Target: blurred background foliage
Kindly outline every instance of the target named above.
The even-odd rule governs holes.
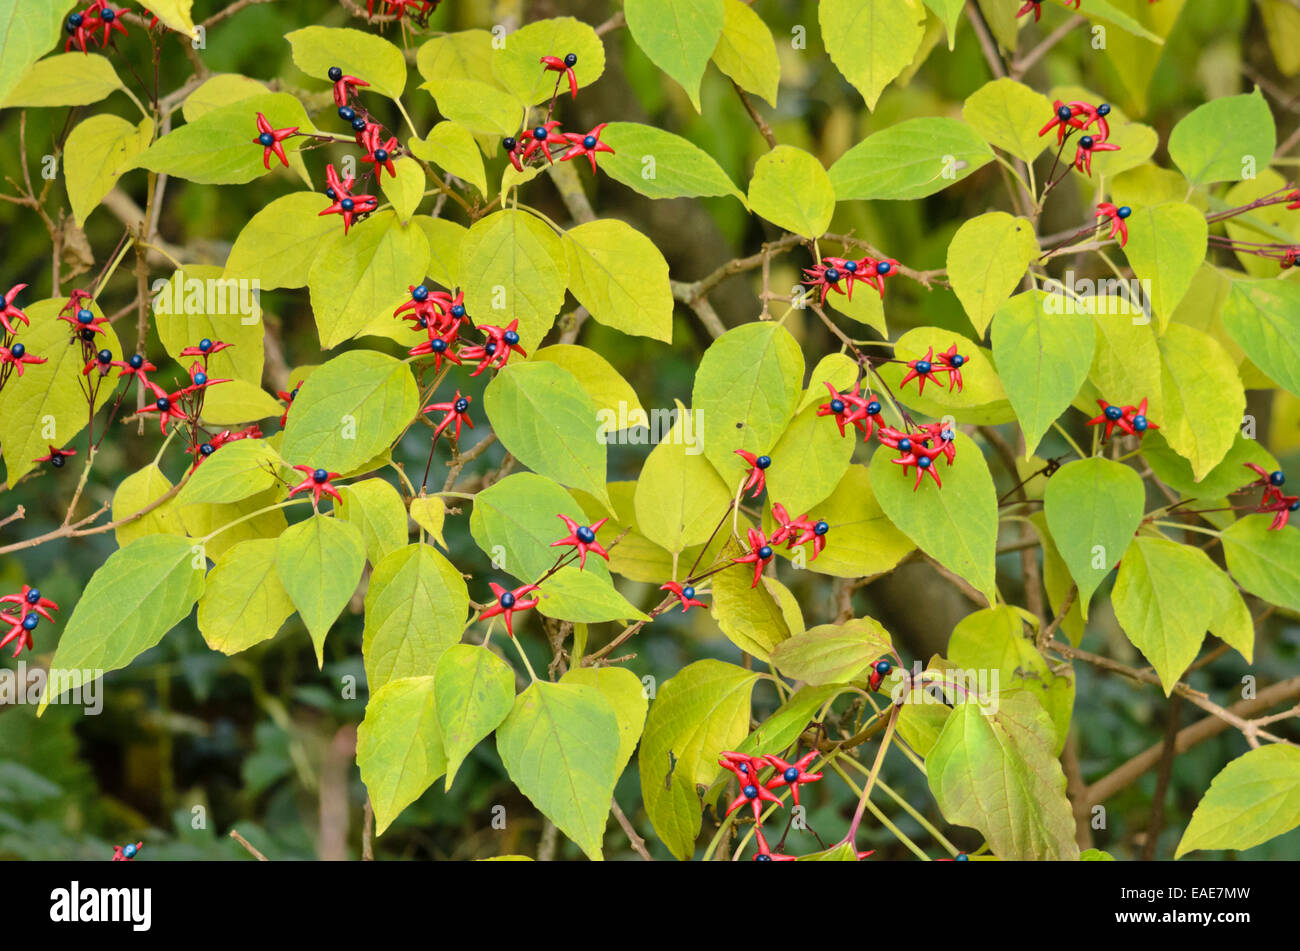
[[[331,633],[322,670],[296,617],[273,639],[232,658],[209,651],[190,619],[132,665],[105,678],[102,715],[55,705],[37,722],[33,706],[0,707],[0,859],[108,859],[112,844],[144,839],[146,858],[229,859],[250,857],[225,834],[234,827],[271,858],[359,858],[364,791],[353,759],[356,727],[365,712],[359,597]],[[1263,87],[1286,141],[1297,125],[1300,11],[1286,0],[1197,0],[1185,3],[1163,49],[1125,37],[1098,51],[1088,27],[1077,28],[1029,70],[1023,81],[1039,90],[1079,84],[1157,129],[1162,143],[1152,161],[1168,166],[1163,144],[1176,121],[1204,100]],[[887,89],[873,114],[835,69],[822,48],[815,0],[754,0],[777,40],[782,70],[778,106],[755,102],[781,142],[801,146],[829,165],[864,136],[910,117],[959,114],[963,99],[994,77],[966,18],[960,21],[953,53],[935,16],[911,74]],[[603,78],[560,113],[569,129],[615,120],[652,123],[687,137],[711,153],[742,189],[766,146],[725,77],[711,66],[702,87],[702,115],[618,27],[605,36],[608,63]],[[542,820],[511,786],[491,744],[481,744],[464,766],[451,796],[437,783],[374,844],[377,859],[463,859],[539,850]],[[778,235],[731,198],[651,202],[609,179],[582,177],[599,216],[624,218],[653,239],[668,259],[674,280],[693,281]],[[947,245],[962,221],[988,210],[1011,208],[998,165],[994,164],[924,201],[840,203],[831,231],[856,233],[918,270],[944,267]],[[362,26],[335,0],[274,1],[250,6],[211,29],[200,55],[212,72],[242,73],[305,97],[310,112],[333,111],[327,93],[293,66],[283,34],[307,24]],[[1083,776],[1093,781],[1162,738],[1170,708],[1160,693],[1079,665],[1074,724]],[[221,264],[242,224],[272,199],[301,187],[287,172],[245,186],[217,188],[170,181],[160,227],[185,263]],[[855,610],[881,619],[907,658],[943,652],[949,632],[970,606],[924,564],[908,564],[856,593]],[[650,409],[689,400],[692,374],[710,337],[690,310],[679,306],[672,344],[625,336],[588,320],[579,341],[610,358]],[[384,35],[414,50],[430,34],[569,15],[600,25],[620,10],[616,0],[444,0],[425,32],[384,27]],[[0,562],[0,589],[34,582],[67,609],[116,544],[109,533],[25,551]],[[688,662],[710,656],[735,661],[736,651],[706,616],[670,614],[639,639],[629,668],[662,683]],[[1294,673],[1300,654],[1300,623],[1276,614],[1260,626],[1253,669],[1233,652],[1189,676],[1193,687],[1226,695],[1250,672],[1265,684]],[[1221,765],[1247,749],[1241,735],[1230,730],[1176,758],[1157,855],[1168,858],[1195,804]],[[268,360],[267,389],[288,389],[287,368],[319,362],[319,348],[305,290],[263,294],[268,333],[285,355],[278,367]],[[50,295],[49,237],[31,210],[0,203],[4,253],[0,284],[31,283],[32,300]],[[25,505],[27,518],[0,529],[3,544],[56,527],[78,474],[71,465],[0,494],[0,516]],[[1151,818],[1154,771],[1110,801],[1095,843],[1122,859],[1141,856]],[[902,281],[891,284],[887,313],[892,336],[924,323],[972,335],[955,295]],[[82,510],[110,499],[116,483],[153,459],[158,437],[119,425],[103,446]],[[1300,402],[1281,391],[1249,394],[1261,437],[1283,464],[1300,462]],[[83,116],[106,110],[135,118],[124,96],[92,108],[32,110],[22,135],[32,169]],[[1091,218],[1092,184],[1073,175],[1053,194],[1041,232],[1074,230]],[[811,826],[829,841],[839,836],[854,801],[842,784],[826,781],[805,792]],[[1142,662],[1116,625],[1103,587],[1083,646],[1131,664]],[[757,272],[727,280],[711,299],[728,327],[758,317]],[[94,257],[73,286],[87,286],[123,234],[121,222],[103,206],[87,220],[84,246]],[[811,625],[834,615],[827,578],[803,572],[792,583]],[[449,517],[446,534],[454,563],[481,576],[487,567],[460,514]],[[21,182],[20,115],[0,113],[0,177]],[[809,365],[838,346],[819,324],[796,311],[785,323],[804,345]],[[668,858],[635,808],[640,787],[633,762],[615,793],[657,857]],[[439,117],[412,64],[405,101],[418,127],[426,130]],[[165,45],[160,84],[168,92],[187,80],[192,67],[174,40]],[[570,218],[545,175],[526,187],[526,200],[562,223]],[[1024,25],[1018,44],[1023,55],[1070,16],[1049,2],[1040,25]],[[931,818],[938,819],[922,777],[910,770],[888,780]],[[910,855],[886,830],[868,822],[858,844],[888,859]],[[644,449],[613,446],[610,481],[635,479]],[[109,314],[131,303],[135,289],[125,268],[100,299]],[[1291,833],[1252,850],[1250,858],[1300,858],[1300,841]],[[805,253],[798,250],[773,264],[773,289],[794,285]],[[423,466],[427,436],[417,428],[394,455],[408,466]],[[136,28],[118,47],[146,75],[149,45]],[[1008,598],[1018,599],[1020,558],[1009,554],[998,562]],[[543,640],[531,621],[522,631],[535,665],[546,666]],[[628,597],[644,609],[659,599],[653,586],[620,583]],[[128,173],[118,187],[143,207],[145,175]],[[27,664],[49,663],[54,638],[39,638]],[[634,857],[612,822],[607,856]],[[926,834],[906,814],[890,812],[902,830],[922,843]],[[217,0],[195,0],[196,23],[226,6]],[[1050,433],[1040,455],[1059,455],[1066,445]],[[499,181],[505,160],[490,154],[489,181]],[[794,832],[791,849],[813,849],[808,833]],[[492,809],[506,806],[506,829],[492,828]],[[478,461],[486,471],[502,462],[496,447]],[[133,318],[118,323],[127,346],[134,342]],[[1140,16],[1147,0],[1112,0]],[[307,152],[309,168],[320,178],[325,159]],[[1019,0],[982,0],[985,7],[1018,6]],[[561,841],[558,857],[578,857],[577,849]],[[760,686],[755,703],[776,707]],[[152,278],[171,273],[160,259]],[[184,371],[159,365],[165,379]]]

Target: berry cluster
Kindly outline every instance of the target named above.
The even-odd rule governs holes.
[[[1119,146],[1108,141],[1110,129],[1106,118],[1111,110],[1110,104],[1093,105],[1080,101],[1065,103],[1058,100],[1054,103],[1055,115],[1040,131],[1039,136],[1045,135],[1055,128],[1058,135],[1058,144],[1063,147],[1067,139],[1077,131],[1086,133],[1079,139],[1072,167],[1091,176],[1091,156],[1097,152],[1119,150]],[[1096,132],[1087,132],[1094,123],[1097,127]]]
[[[1255,472],[1260,478],[1237,491],[1244,492],[1261,486],[1264,490],[1256,511],[1263,513],[1271,513],[1275,516],[1269,530],[1280,530],[1287,525],[1291,513],[1300,511],[1300,496],[1285,495],[1281,489],[1286,480],[1285,474],[1280,470],[1270,472],[1257,464],[1246,462],[1245,466]]]
[[[13,604],[18,606],[18,615],[11,614],[7,608],[0,611],[0,622],[9,625],[9,630],[0,641],[0,650],[13,641],[15,644],[14,657],[18,656],[24,648],[34,649],[32,633],[38,625],[41,617],[53,622],[53,616],[48,612],[59,610],[58,605],[50,599],[43,597],[39,589],[24,584],[20,592],[0,597],[0,604]]]
[[[399,19],[406,15],[422,26],[427,25],[428,17],[436,10],[440,0],[377,0],[382,6],[380,15],[389,16]],[[374,9],[376,0],[367,0],[366,10],[368,16],[372,18],[376,15]]]
[[[834,291],[846,296],[851,302],[854,282],[863,282],[875,287],[883,301],[884,293],[884,281],[898,273],[899,262],[893,258],[877,260],[868,256],[857,260],[826,256],[820,263],[804,270],[805,277],[802,283],[818,290],[820,304],[824,305],[829,292]]]
[[[1117,236],[1122,247],[1126,245],[1128,235],[1126,223],[1131,214],[1131,208],[1127,206],[1117,206],[1109,202],[1100,202],[1097,207],[1095,218],[1105,218],[1109,223],[1111,227],[1109,238],[1114,240]],[[1099,227],[1103,227],[1104,223],[1099,223]]]
[[[128,35],[120,16],[127,11],[114,9],[106,0],[95,0],[84,11],[71,13],[65,22],[65,31],[68,35],[65,45],[65,52],[71,51],[75,45],[84,53],[88,53],[87,43],[92,43],[102,48],[108,45],[114,30],[124,36]],[[96,32],[101,30],[103,35],[96,37]]]
[[[1103,412],[1089,421],[1087,425],[1105,425],[1105,433],[1103,439],[1110,439],[1113,429],[1118,428],[1127,435],[1136,435],[1140,440],[1147,430],[1160,430],[1159,426],[1149,421],[1146,415],[1148,401],[1145,397],[1138,406],[1121,406],[1107,403],[1103,398],[1096,401]]]
[[[577,55],[571,52],[562,58],[545,55],[539,60],[545,72],[557,72],[556,88],[546,120],[531,130],[525,128],[517,134],[503,139],[502,146],[514,168],[522,172],[525,166],[544,155],[549,165],[553,164],[557,155],[562,162],[584,156],[588,158],[593,174],[597,171],[597,154],[602,153],[614,154],[614,149],[599,138],[609,123],[599,124],[587,133],[565,133],[560,130],[560,121],[549,118],[553,112],[561,81],[567,79],[571,97],[577,99],[578,85],[574,69],[577,63]]]
[[[0,338],[0,389],[14,371],[21,378],[25,365],[46,363],[47,359],[28,353],[25,345],[15,340],[17,332],[13,322],[20,321],[25,325],[30,325],[30,321],[26,313],[15,305],[16,298],[29,285],[20,283],[11,288],[0,300],[0,326],[4,330],[3,338]]]

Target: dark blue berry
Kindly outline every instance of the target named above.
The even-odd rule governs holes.
[[[765,862],[769,862],[773,861],[772,857],[767,854],[760,854],[755,855],[755,861]]]
[[[30,588],[25,599],[31,604],[36,604],[41,598],[41,594],[40,589]]]
[[[423,302],[428,298],[429,294],[428,288],[422,284],[415,287],[412,292],[412,298],[417,302]]]
[[[892,265],[888,262],[879,262],[876,267],[877,274],[882,275],[886,275],[890,273],[892,269]]]
[[[328,481],[329,475],[327,471],[323,469],[317,469],[312,474],[312,480],[318,484],[324,483]]]
[[[325,191],[326,196],[332,201],[337,201],[337,194],[335,190],[331,187],[327,187]]]
[[[915,364],[915,370],[917,373],[922,375],[930,373],[932,369],[932,365],[929,361],[923,360],[918,360]]]
[[[1285,482],[1285,474],[1280,470],[1270,473],[1268,480],[1272,486],[1282,486]]]
[[[1121,219],[1126,219],[1131,216],[1132,211],[1129,206],[1122,206],[1117,211],[1117,216]]]
[[[1058,118],[1062,121],[1069,121],[1072,117],[1072,111],[1070,107],[1063,105],[1058,108],[1057,113]]]
[[[430,342],[430,349],[436,353],[442,353],[446,351],[448,346],[447,341],[441,338],[436,338]]]
[[[765,560],[772,557],[773,550],[770,546],[764,545],[758,549],[757,555],[758,553],[759,558]]]
[[[830,402],[830,407],[835,414],[843,414],[845,407],[844,401],[837,399],[835,399]]]
[[[575,53],[570,53],[565,56],[564,61],[565,65],[570,68],[574,67],[577,61],[577,57]]]
[[[823,536],[829,532],[829,524],[823,520],[815,523],[813,530],[816,535]]]
[[[25,630],[29,632],[35,629],[39,622],[38,616],[34,614],[30,614],[25,618],[24,618],[21,625]]]
[[[682,595],[687,599],[691,599],[695,597],[695,589],[691,586],[685,586],[682,590]],[[742,764],[742,769],[745,769],[744,764]]]
[[[199,348],[201,352],[206,353],[212,348],[212,340],[205,338],[199,342]]]
[[[342,69],[336,66],[329,68],[327,75],[331,81],[336,82],[340,80],[344,75]]]
[[[215,450],[213,446],[209,443],[205,443],[200,446],[200,454],[206,457],[212,454]]]
[[[56,455],[51,458],[51,465],[55,468],[61,468],[65,465],[65,460],[63,456]]]
[[[156,402],[155,406],[158,411],[165,413],[169,410],[171,405],[169,399],[165,397],[160,397]]]
[[[833,284],[837,282],[840,278],[840,274],[837,268],[831,267],[826,270],[824,275],[827,282]]]
[[[111,351],[105,349],[98,352],[96,356],[99,363],[102,364],[110,364],[113,356]]]
[[[969,857],[965,852],[960,852],[954,857],[954,861],[969,861]]]
[[[585,544],[589,544],[595,541],[596,535],[589,526],[580,526],[575,533],[578,540]]]
[[[123,849],[123,855],[128,859],[133,858],[137,853],[137,848],[135,844],[128,844]]]
[[[259,141],[262,146],[269,147],[275,144],[275,139],[272,133],[268,132],[264,132],[259,135]]]
[[[757,787],[751,784],[743,787],[742,792],[746,799],[755,799],[758,795],[758,791]]]
[[[343,211],[348,212],[354,211],[355,203],[352,198],[344,198],[340,203],[340,207]]]
[[[80,339],[88,343],[94,341],[94,330],[87,328],[80,330],[79,335]]]
[[[755,464],[760,470],[764,470],[770,466],[772,459],[768,456],[765,455],[757,457]]]
[[[84,21],[83,15],[80,13],[73,13],[68,17],[68,22],[74,27],[80,27]]]
[[[389,158],[389,153],[384,149],[376,149],[374,152],[374,157],[376,164],[383,164],[387,162]]]
[[[518,333],[514,331],[506,331],[503,335],[503,341],[510,346],[514,346],[518,344],[520,339]]]
[[[1134,429],[1138,432],[1144,432],[1148,427],[1148,421],[1146,417],[1142,415],[1138,415],[1133,418],[1132,423]]]
[[[1104,103],[1098,106],[1097,111],[1098,115],[1105,117],[1111,112],[1111,105]]]
[[[290,401],[294,400],[298,394],[298,389],[294,389],[290,394]]]
[[[882,408],[881,404],[877,401],[873,400],[868,403],[866,410],[868,415],[873,416],[877,415],[881,412]]]
[[[1092,150],[1094,143],[1092,136],[1083,136],[1080,140],[1080,147],[1085,150]]]
[[[787,783],[793,783],[799,778],[799,770],[793,766],[784,771],[783,777]]]
[[[911,451],[912,447],[911,441],[907,438],[902,438],[899,442],[897,447],[900,452],[907,453]]]
[[[959,368],[964,365],[965,359],[964,355],[956,354],[951,358],[950,362],[953,367]]]
[[[83,308],[78,311],[77,316],[78,322],[84,325],[89,324],[94,320],[94,313],[88,309]]]
[[[502,142],[502,147],[508,152],[514,151],[516,145],[516,141],[514,137],[506,137]]]
[[[583,138],[583,148],[590,150],[595,148],[598,142],[597,137],[590,135]]]
[[[21,359],[24,355],[26,351],[25,345],[21,343],[14,343],[10,349],[11,355],[16,359]]]
[[[355,110],[348,106],[343,106],[338,109],[338,116],[345,121],[350,122],[356,117]]]
[[[417,320],[417,325],[422,329],[428,329],[428,321],[426,317],[422,316]]]
[[[466,312],[464,306],[458,304],[451,307],[451,315],[458,318],[464,317]]]
[[[920,456],[917,461],[917,465],[923,470],[929,468],[931,464],[931,459],[926,456]]]
[[[130,357],[128,362],[131,369],[139,370],[143,365],[144,361],[142,356],[138,354],[135,354]]]
[[[110,23],[114,21],[117,14],[112,8],[107,7],[100,11],[100,17],[103,22]]]
[[[1288,508],[1289,511],[1294,512],[1300,509],[1300,500],[1292,502]]]
[[[946,442],[952,442],[955,438],[955,434],[953,430],[949,429],[945,429],[940,432],[940,438]]]
[[[1107,420],[1116,421],[1122,417],[1123,413],[1121,408],[1117,406],[1112,405],[1106,407],[1104,410],[1104,415]]]
[[[353,119],[351,124],[353,129],[357,132],[364,131],[368,124],[366,120],[359,116]]]
[[[462,414],[467,411],[469,404],[469,399],[462,397],[455,401],[453,405],[455,412]]]
[[[541,141],[545,141],[548,137],[548,130],[542,126],[538,126],[533,132],[534,139]]]
[[[208,379],[205,373],[200,371],[194,375],[193,383],[198,386],[202,386],[206,384]]]
[[[892,669],[892,665],[890,661],[886,660],[880,660],[874,664],[875,671],[882,676],[889,674]]]
[[[857,261],[847,261],[844,265],[844,269],[851,274],[856,273],[858,266]]]
[[[484,348],[484,353],[488,356],[492,356],[495,354],[497,347],[495,343],[488,343]]]
[[[512,592],[506,591],[501,594],[499,598],[499,603],[501,607],[508,609],[514,606],[516,599]]]

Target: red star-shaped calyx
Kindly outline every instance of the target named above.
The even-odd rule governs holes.
[[[740,455],[750,467],[745,482],[740,491],[742,494],[752,489],[751,498],[757,498],[763,491],[765,487],[766,471],[771,464],[771,458],[765,455],[759,456],[747,451],[737,449],[734,454]]]
[[[269,171],[271,155],[275,155],[285,167],[289,166],[282,142],[298,133],[298,127],[294,127],[282,129],[274,129],[262,113],[257,113],[257,126],[259,134],[252,142],[264,147],[264,167]]]
[[[458,389],[452,401],[432,404],[423,409],[422,413],[437,411],[446,412],[444,417],[435,427],[433,437],[434,441],[446,430],[454,425],[454,431],[451,435],[452,439],[458,442],[461,430],[462,423],[472,429],[474,425],[468,414],[472,397],[463,396]]]
[[[767,781],[766,788],[770,790],[786,786],[790,787],[794,805],[799,806],[799,788],[801,784],[809,784],[820,780],[824,774],[807,772],[809,767],[818,754],[814,749],[793,763],[789,763],[774,755],[768,755],[764,759],[777,770],[772,778]]]
[[[534,607],[539,603],[537,599],[522,599],[523,595],[535,590],[539,590],[539,586],[534,584],[524,585],[511,591],[495,583],[489,583],[497,602],[482,612],[480,621],[500,615],[504,616],[508,633],[513,638],[512,617],[515,612],[524,611]]]
[[[293,469],[307,474],[306,478],[300,483],[292,488],[289,493],[290,498],[301,492],[310,491],[313,499],[313,505],[318,504],[322,495],[328,495],[337,501],[341,501],[341,497],[337,490],[331,483],[332,479],[338,477],[339,473],[317,468],[307,465],[294,465]]]
[[[30,325],[30,321],[25,312],[14,305],[15,298],[30,285],[24,284],[18,284],[9,289],[3,296],[3,307],[0,307],[0,323],[8,334],[12,334],[16,332],[10,320],[20,320],[25,324]]]
[[[751,588],[757,587],[765,566],[770,563],[774,555],[774,550],[762,531],[756,528],[749,528],[746,533],[749,544],[749,550],[745,555],[734,558],[732,564],[752,563],[754,567],[754,576]]]
[[[585,569],[585,557],[589,550],[608,561],[609,557],[608,553],[596,540],[596,532],[608,521],[608,517],[602,518],[589,526],[581,525],[569,516],[557,513],[557,517],[563,521],[569,533],[566,537],[551,543],[551,547],[575,546],[580,556],[580,570]]]
[[[667,590],[679,599],[683,613],[694,606],[707,607],[705,603],[695,598],[696,590],[692,585],[676,582],[669,582],[660,586],[660,590]]]
[[[602,152],[614,154],[613,148],[600,140],[600,135],[609,123],[601,123],[589,132],[585,134],[565,133],[564,137],[570,144],[570,148],[560,157],[563,162],[585,155],[589,160],[593,174],[597,172],[597,154]]]

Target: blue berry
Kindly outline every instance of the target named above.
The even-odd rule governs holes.
[[[799,778],[799,770],[793,766],[784,771],[783,777],[787,783],[793,783]]]
[[[65,460],[63,456],[56,455],[51,458],[51,465],[55,468],[61,468],[65,465]]]
[[[196,373],[193,382],[196,386],[202,386],[206,384],[208,379],[205,373],[201,372]]]
[[[695,589],[691,586],[685,586],[682,590],[682,595],[687,599],[691,599],[695,597]],[[744,764],[742,764],[742,769],[745,769]]]
[[[837,268],[831,267],[826,270],[824,274],[825,279],[828,283],[833,284],[837,282],[840,278],[840,274]]]
[[[199,348],[201,352],[206,353],[212,348],[212,340],[205,338],[199,342]]]
[[[575,53],[570,53],[565,56],[564,61],[565,65],[570,68],[574,67],[577,61],[577,57]]]
[[[932,365],[929,361],[923,360],[918,360],[915,365],[915,369],[917,373],[922,375],[930,373],[932,369]]]
[[[907,438],[902,438],[899,442],[897,447],[900,452],[907,453],[911,451],[912,447],[911,441]]]
[[[80,27],[84,21],[83,15],[80,13],[73,13],[68,17],[68,22],[74,27]]]
[[[760,470],[764,470],[770,466],[772,459],[768,456],[765,455],[757,457],[755,464]]]
[[[464,317],[466,312],[463,305],[458,304],[451,307],[451,314],[458,319]]]
[[[751,784],[743,787],[742,792],[746,799],[755,799],[758,795],[758,791],[757,787]]]
[[[10,349],[11,355],[16,359],[21,359],[24,355],[26,351],[25,345],[21,343],[14,343]]]
[[[453,406],[455,411],[462,414],[467,411],[469,405],[469,401],[466,397],[461,397],[454,402]]]
[[[123,849],[124,858],[131,859],[137,854],[137,848],[135,844],[128,844]]]
[[[1280,470],[1270,473],[1268,480],[1271,485],[1281,487],[1285,482],[1285,474]]]
[[[845,407],[844,401],[837,399],[835,399],[830,402],[830,407],[835,414],[843,414]]]
[[[1117,211],[1117,216],[1121,219],[1126,219],[1131,216],[1132,211],[1129,206],[1122,206]]]
[[[213,446],[209,443],[205,443],[200,446],[200,454],[206,457],[212,454],[215,450]]]
[[[484,348],[484,353],[488,356],[492,356],[495,354],[497,347],[495,343],[488,343]]]
[[[1147,429],[1149,424],[1147,418],[1142,415],[1136,415],[1132,421],[1133,428],[1138,432],[1143,432]]]
[[[376,164],[383,164],[387,162],[389,158],[389,153],[384,149],[376,149],[374,152],[374,157]]]
[[[430,346],[431,350],[436,353],[442,353],[446,351],[448,346],[447,341],[441,338],[436,338],[430,342]]]
[[[30,614],[25,618],[23,620],[21,626],[28,632],[33,631],[37,626],[39,622],[38,616],[34,614]]]
[[[332,187],[327,187],[325,191],[326,196],[332,201],[337,201],[337,194]]]
[[[1063,105],[1057,109],[1057,117],[1062,121],[1069,121],[1072,117],[1072,111],[1070,107]]]
[[[422,329],[428,329],[428,321],[426,317],[422,316],[417,320],[417,325]]]
[[[1292,502],[1288,508],[1289,511],[1294,512],[1300,509],[1300,500]]]
[[[823,520],[816,522],[813,529],[816,535],[823,536],[829,532],[829,524]]]
[[[350,106],[346,106],[339,107],[338,112],[339,117],[345,121],[350,122],[356,117],[355,111]]]
[[[950,362],[953,367],[959,368],[964,365],[965,359],[964,355],[956,354],[951,358]]]
[[[83,308],[78,311],[77,316],[78,322],[84,325],[90,324],[94,319],[94,313],[88,309]]]
[[[111,363],[112,359],[112,352],[106,349],[105,349],[98,352],[96,356],[99,363],[104,365]]]
[[[508,152],[514,151],[516,145],[516,141],[514,137],[505,137],[502,142],[502,147]]]
[[[1111,112],[1111,105],[1104,103],[1098,106],[1097,111],[1098,115],[1105,117]]]
[[[771,547],[766,544],[758,549],[757,553],[760,559],[766,560],[772,556],[773,551]]]
[[[514,346],[518,344],[520,339],[518,333],[514,331],[506,331],[503,335],[503,341],[510,346]]]
[[[756,855],[754,861],[769,862],[774,861],[770,855],[760,853]]]
[[[845,262],[844,269],[851,274],[856,273],[858,266],[857,261],[849,261]]]
[[[1117,421],[1122,418],[1123,413],[1121,408],[1117,406],[1112,405],[1106,407],[1104,411],[1105,418],[1112,421]]]
[[[879,262],[876,267],[877,274],[882,275],[888,275],[892,270],[892,265],[888,262]]]
[[[160,397],[156,402],[155,406],[158,411],[165,413],[170,409],[170,400],[165,397]]]
[[[595,148],[598,141],[595,136],[589,135],[583,138],[583,148],[590,150]]]
[[[892,669],[892,663],[887,660],[879,660],[874,666],[875,671],[882,676],[888,675]]]
[[[39,589],[35,588],[30,588],[26,597],[27,602],[31,604],[36,604],[41,598],[41,593]]]
[[[317,469],[312,474],[312,480],[318,484],[324,483],[328,481],[329,475],[327,471],[323,469]]]
[[[868,415],[873,416],[877,415],[881,412],[882,408],[881,404],[877,401],[873,400],[868,403],[866,410]]]
[[[960,852],[954,857],[954,861],[969,861],[969,857],[965,852]]]
[[[589,526],[580,526],[575,533],[578,540],[585,544],[589,544],[595,541],[596,535]]]
[[[106,23],[110,23],[114,21],[117,14],[112,8],[106,7],[100,13],[101,20]]]
[[[501,607],[508,609],[514,606],[516,599],[512,592],[506,591],[501,594],[499,598],[499,603]]]
[[[544,126],[539,126],[534,130],[533,135],[534,139],[541,141],[545,141],[548,137],[548,131]]]
[[[259,143],[265,147],[269,147],[274,145],[275,139],[272,133],[264,132],[259,135]]]
[[[1094,143],[1092,136],[1083,136],[1080,140],[1080,147],[1085,150],[1092,150]]]
[[[144,362],[143,357],[139,354],[134,354],[129,359],[128,363],[131,368],[137,370],[141,368]]]
[[[368,123],[364,118],[359,116],[353,119],[351,124],[354,131],[359,132],[364,131]]]
[[[932,460],[926,456],[920,456],[917,461],[917,465],[922,469],[928,469],[931,465]]]
[[[331,81],[336,82],[340,80],[344,75],[342,69],[336,66],[334,66],[329,68],[327,75]]]
[[[412,298],[417,302],[422,302],[428,299],[429,293],[428,289],[422,284],[417,286],[416,286],[412,292]]]
[[[349,212],[353,211],[355,207],[355,201],[351,198],[345,198],[340,203],[340,208],[344,211]]]

